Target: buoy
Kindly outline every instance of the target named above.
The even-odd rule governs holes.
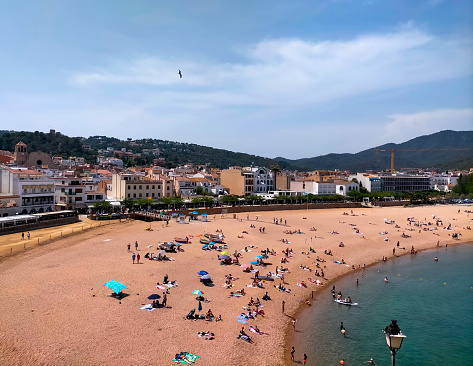
[[[443,284],[446,285],[446,283]]]
[[[422,280],[422,278],[419,279]]]
[[[346,362],[342,359],[340,362],[341,365],[344,365],[345,363]]]

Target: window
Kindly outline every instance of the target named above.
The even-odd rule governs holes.
[[[146,187],[147,191],[149,189],[149,185],[147,185]]]
[[[142,198],[142,193],[139,193],[139,198]]]
[[[129,192],[127,196],[129,199],[131,196]]]
[[[160,190],[161,189],[161,185],[158,185],[158,189]]]
[[[170,189],[169,185],[168,187],[167,185],[166,190],[169,191]]]
[[[136,193],[134,193],[133,196],[133,198],[136,198]]]
[[[154,190],[155,189],[155,185],[152,185],[152,189]]]
[[[129,186],[128,184],[127,189],[130,190],[131,188],[130,184]]]
[[[155,193],[153,191],[152,195],[153,199],[155,197]]]
[[[135,186],[134,184],[133,189],[136,190],[136,185]]]
[[[142,189],[142,185],[139,185],[139,189],[141,190]]]

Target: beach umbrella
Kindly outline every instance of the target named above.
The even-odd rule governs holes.
[[[243,264],[239,267],[244,268],[249,268],[249,266],[245,264]]]
[[[256,256],[256,259],[261,259],[264,257],[262,256]]]
[[[202,293],[200,290],[196,290],[192,292],[192,294],[201,295],[203,295],[203,291]]]
[[[198,212],[197,211],[193,211],[192,214],[198,214]]]
[[[183,245],[179,244],[176,244],[177,247],[181,247]]]
[[[258,261],[251,261],[253,262],[249,262],[252,264],[258,264]]]
[[[200,279],[209,280],[211,279],[210,275],[204,275],[200,277],[202,278]]]
[[[153,294],[147,297],[149,298],[147,299],[154,300],[161,298],[161,296],[157,294]]]
[[[230,256],[226,255],[222,255],[218,258],[223,259],[230,259]]]
[[[229,255],[229,252],[227,251],[222,251],[221,254],[224,255]]]
[[[199,301],[198,308],[199,313],[201,310],[202,312],[202,306],[201,301]]]
[[[208,247],[208,244],[206,244],[202,246],[202,249],[206,249],[204,248]]]
[[[212,242],[209,243],[209,245],[213,245],[216,244],[216,243],[212,241]]]
[[[114,280],[112,280],[107,282],[102,286],[107,286],[117,294],[124,288],[128,288],[126,286]]]
[[[202,270],[198,272],[197,273],[197,274],[203,276],[203,275],[207,275],[209,273],[207,271]]]

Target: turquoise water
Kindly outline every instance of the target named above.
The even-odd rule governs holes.
[[[330,287],[318,293],[315,304],[299,317],[295,341],[298,353],[307,353],[309,357],[308,365],[339,365],[341,358],[346,361],[345,366],[360,365],[371,358],[379,365],[391,365],[390,353],[382,331],[393,319],[397,319],[399,326],[407,337],[396,355],[396,365],[473,365],[473,244],[445,247],[420,253],[415,256],[410,255],[393,259],[346,277],[336,283],[336,291],[342,291],[343,297],[351,296],[353,302],[358,302],[359,306],[347,306],[336,304],[333,300]],[[340,322],[344,323],[347,333],[345,338],[340,332]],[[385,276],[389,278],[389,283],[384,283]],[[437,263],[433,260],[436,256],[440,259]],[[359,285],[355,285],[358,277]]]

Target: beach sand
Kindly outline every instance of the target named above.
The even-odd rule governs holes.
[[[250,213],[237,214],[240,220],[210,216],[207,223],[194,221],[189,224],[170,223],[169,228],[158,222],[152,223],[153,231],[145,231],[149,223],[134,221],[100,227],[37,247],[0,262],[0,287],[2,298],[0,306],[0,365],[170,365],[175,354],[184,351],[200,356],[195,365],[283,365],[286,361],[286,337],[292,316],[319,287],[309,282],[308,278],[316,278],[313,272],[302,269],[300,264],[314,269],[316,256],[327,261],[321,264],[327,280],[322,280],[324,284],[361,266],[378,262],[384,255],[391,259],[397,240],[406,250],[396,249],[396,255],[405,254],[413,246],[418,250],[435,247],[439,240],[441,245],[473,241],[472,231],[464,228],[472,223],[465,210],[470,207],[442,205],[411,208],[396,207],[355,209],[352,216],[350,209],[311,210]],[[284,286],[291,289],[291,293],[281,292],[273,287],[281,281],[267,282],[264,289],[248,288],[253,274],[243,272],[241,267],[220,265],[217,251],[202,251],[198,235],[205,232],[214,233],[218,229],[222,229],[231,254],[236,250],[243,255],[239,263],[248,264],[265,248],[274,249],[278,254],[265,261],[273,263],[260,270],[260,276],[281,267],[282,249],[293,248],[294,254],[284,266],[289,268]],[[150,261],[143,257],[149,252],[156,253],[157,243],[191,235],[191,244],[183,244],[184,252],[169,254],[176,260],[167,262]],[[165,274],[179,285],[168,290],[167,307],[148,311],[139,308],[152,302],[146,298],[151,294],[164,294],[155,285],[162,282]],[[252,297],[261,299],[267,290],[272,301],[263,301],[265,315],[241,324],[237,318]],[[215,316],[220,315],[224,321],[185,320],[187,313],[198,306],[193,290],[201,290],[211,302],[202,304],[204,314],[210,308]],[[129,295],[120,300],[110,297],[111,290],[101,285],[113,279],[128,286],[123,292]],[[439,230],[425,231],[407,224],[407,217],[433,223],[429,228]],[[209,272],[214,282],[214,287],[202,286],[196,273],[201,270]],[[224,289],[225,275],[230,273],[237,278],[232,289]],[[251,344],[237,338],[242,326],[255,342]],[[206,340],[197,336],[197,331],[209,331],[215,333],[215,340]],[[126,246],[129,242],[132,252],[141,254],[140,264],[134,264]],[[229,298],[229,292],[242,289],[248,294],[239,298]],[[266,334],[258,335],[247,331],[250,325],[256,325]],[[287,226],[273,224],[274,217],[287,221]],[[436,227],[432,214],[441,219],[444,226]],[[300,230],[303,234],[285,234],[284,230]],[[241,252],[244,246],[257,246],[250,252]],[[458,242],[450,237],[453,232],[461,234]],[[336,264],[332,261],[343,259],[349,266]],[[317,253],[305,254],[312,245]],[[297,286],[302,280],[307,284],[307,289]],[[332,250],[333,256],[323,255],[326,249]],[[133,250],[135,240],[139,243],[138,252]],[[285,314],[281,313],[282,301],[285,301]],[[386,224],[384,219],[394,220],[395,224]],[[401,238],[402,233],[408,234],[412,238]],[[452,232],[443,228],[452,224]],[[265,233],[260,233],[259,227],[265,227]],[[290,244],[281,243],[284,237]],[[387,231],[388,235],[378,234]]]

